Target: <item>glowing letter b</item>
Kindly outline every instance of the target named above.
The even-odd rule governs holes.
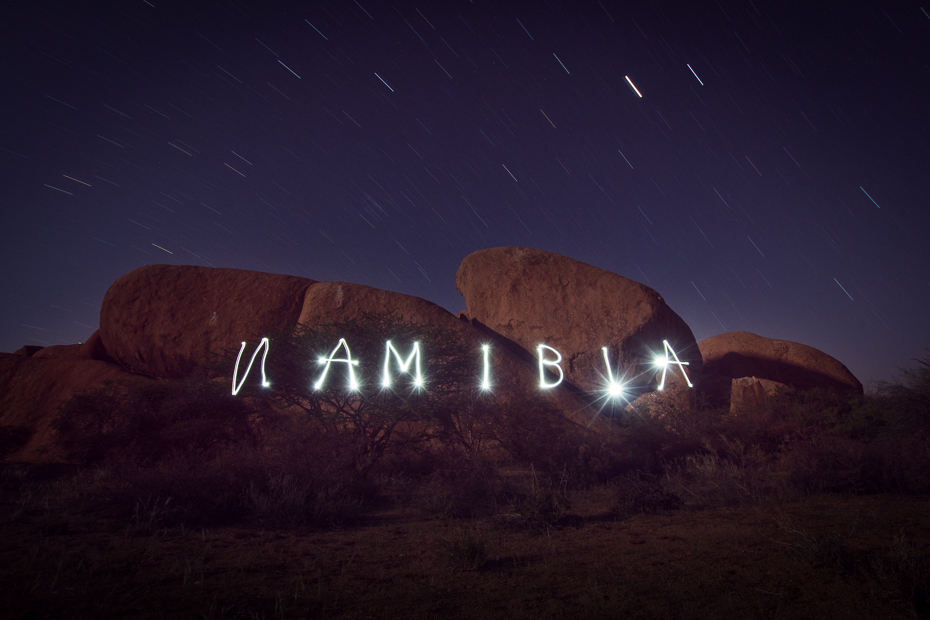
[[[540,383],[540,389],[549,389],[557,386],[564,380],[564,374],[559,364],[562,359],[561,354],[555,349],[546,345],[541,344],[537,347],[539,367]],[[546,382],[545,366],[555,367],[558,372],[559,378],[553,383]],[[542,349],[546,349],[555,353],[556,357],[554,360],[547,360],[543,358],[544,353]]]

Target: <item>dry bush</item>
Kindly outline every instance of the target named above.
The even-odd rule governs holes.
[[[100,464],[111,459],[133,460],[141,465],[153,464],[179,454],[195,455],[206,460],[234,444],[245,443],[255,444],[258,438],[253,420],[258,413],[248,401],[231,397],[225,384],[200,378],[183,381],[167,381],[141,385],[130,388],[109,384],[99,389],[77,395],[61,405],[54,425],[60,443],[70,461],[91,465]]]
[[[823,434],[789,445],[779,459],[778,468],[786,472],[790,483],[802,492],[876,493],[895,492],[911,494],[925,494],[930,492],[930,442],[920,437],[895,435],[884,435],[868,442],[837,435]]]
[[[504,484],[494,463],[481,457],[473,457],[453,447],[445,446],[435,456],[432,471],[419,480],[413,493],[412,502],[421,511],[428,515],[449,518],[467,517],[472,518],[495,513],[506,494]]]
[[[624,518],[637,514],[658,514],[681,508],[683,504],[681,497],[667,488],[668,486],[661,477],[641,472],[620,477],[612,483],[613,493],[613,502],[610,510],[613,515],[619,518]]]

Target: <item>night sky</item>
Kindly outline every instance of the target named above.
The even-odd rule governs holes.
[[[864,384],[891,377],[930,347],[930,208],[930,4],[871,2],[773,2],[769,0],[711,0],[704,2],[501,2],[450,0],[409,4],[369,0],[311,3],[121,1],[66,3],[13,0],[0,6],[2,188],[0,350],[84,341],[96,328],[103,294],[113,279],[151,262],[229,267],[360,283],[422,297],[455,312],[466,307],[453,282],[461,258],[478,249],[512,244],[554,251],[628,277],[656,289],[701,339],[741,329],[814,346],[843,361]]]

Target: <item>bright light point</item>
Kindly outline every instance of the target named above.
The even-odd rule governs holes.
[[[537,348],[539,366],[540,384],[540,389],[550,389],[559,385],[564,379],[564,373],[559,364],[562,359],[561,354],[555,349],[547,345],[539,344]],[[553,383],[547,382],[545,375],[545,366],[554,366],[559,375],[559,379]],[[551,351],[556,354],[556,359],[552,360],[544,360],[544,349]]]
[[[655,365],[658,367],[664,367],[668,365],[669,361],[667,357],[657,356],[655,359]]]
[[[239,364],[247,343],[243,341],[235,364],[232,385],[232,395],[236,396],[241,389],[259,352],[264,348],[264,352],[261,361],[262,387],[269,387],[270,383],[267,380],[265,372],[265,363],[270,347],[268,337],[261,340],[250,360],[241,382],[237,386],[236,381],[238,374]]]
[[[611,382],[608,388],[608,393],[611,398],[618,398],[623,396],[625,392],[624,386],[621,383]]]

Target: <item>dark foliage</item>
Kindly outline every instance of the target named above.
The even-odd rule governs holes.
[[[270,395],[280,407],[303,412],[309,422],[327,436],[340,436],[351,457],[352,469],[363,479],[390,447],[436,439],[457,443],[474,454],[491,434],[476,410],[474,393],[478,375],[477,352],[462,349],[460,335],[454,331],[410,324],[389,314],[363,316],[358,319],[314,328],[300,327],[270,336],[272,352],[268,357],[268,374],[271,379]],[[355,362],[350,373],[347,362],[333,362],[322,386],[315,388],[326,366],[318,360],[330,358],[347,359],[346,348],[338,346],[343,338]],[[424,383],[420,386],[414,385],[415,359],[410,359],[414,343],[418,343]],[[387,353],[387,337],[403,362],[410,362],[407,372],[402,373],[394,352]],[[389,358],[390,386],[382,385],[386,354]],[[358,383],[354,390],[349,379],[353,373]]]
[[[256,441],[257,437],[251,420],[258,414],[249,402],[232,397],[224,383],[202,379],[152,383],[127,389],[111,384],[100,389],[77,395],[62,405],[54,425],[67,456],[74,461],[87,464],[97,464],[114,457],[129,458],[143,466],[153,464],[176,454],[198,454],[200,459],[207,460],[232,444]]]

